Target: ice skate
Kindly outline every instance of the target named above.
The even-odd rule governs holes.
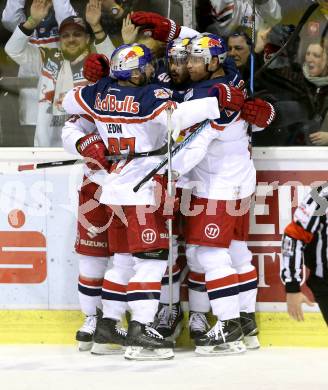
[[[246,351],[246,348],[243,342],[243,335],[240,324],[239,317],[234,319],[223,321],[218,321],[213,328],[209,331],[203,336],[195,339],[196,350],[195,350],[196,354],[208,356],[215,355],[221,355],[240,354]]]
[[[92,348],[93,342],[93,335],[94,335],[97,323],[97,316],[93,315],[89,316],[86,316],[85,320],[81,328],[77,331],[76,335],[76,339],[78,342],[78,347],[79,351],[83,352],[84,351],[88,351]]]
[[[257,326],[255,317],[255,313],[251,313],[241,312],[240,315],[241,326],[244,336],[244,342],[246,346],[246,348],[250,350],[259,349],[260,347],[260,343],[257,336],[258,336],[259,332]]]
[[[113,319],[107,318],[98,319],[97,326],[94,335],[94,342],[91,351],[92,354],[103,355],[122,353],[123,351],[123,346],[125,342],[127,332],[119,326],[119,321]]]
[[[164,339],[155,329],[148,325],[142,324],[136,321],[131,321],[129,324],[128,332],[126,340],[126,344],[127,348],[124,357],[129,360],[155,360],[172,359],[174,356],[173,349],[174,343]]]
[[[169,305],[164,304],[160,304],[156,318],[152,327],[159,333],[167,340],[171,341],[175,341],[179,336],[183,328],[183,313],[181,309],[180,303],[172,304],[172,311],[170,314]]]
[[[194,312],[190,311],[189,316],[189,328],[190,338],[194,339],[203,336],[209,331],[210,327],[210,326],[207,320],[205,313],[198,312]]]

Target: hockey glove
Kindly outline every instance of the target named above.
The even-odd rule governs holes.
[[[275,111],[273,106],[269,103],[259,98],[255,98],[254,100],[247,100],[243,106],[241,113],[241,117],[246,121],[251,124],[255,125],[261,128],[265,128],[271,124],[275,117]]]
[[[92,53],[86,57],[83,68],[83,74],[85,78],[86,79],[91,82],[96,82],[102,78],[103,77],[105,77],[109,75],[109,69],[110,67],[108,58],[104,55],[102,54]]]
[[[209,90],[209,96],[213,96],[217,97],[219,103],[219,107],[225,109],[236,111],[240,111],[244,103],[244,95],[242,91],[237,88],[220,83],[213,85]]]
[[[77,141],[76,147],[79,153],[84,157],[86,165],[89,169],[94,170],[109,169],[110,165],[106,158],[107,149],[101,138],[98,134],[92,133],[83,137]]]
[[[152,34],[152,38],[164,42],[168,42],[178,37],[180,33],[181,27],[172,20],[164,17],[157,13],[140,11],[132,12],[131,19],[132,23],[138,26],[142,26],[147,29],[149,29]]]

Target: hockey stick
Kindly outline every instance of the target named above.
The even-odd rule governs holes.
[[[172,151],[171,156],[173,157],[175,155],[188,144],[208,125],[210,121],[208,120],[204,120],[206,121],[201,122],[195,130],[182,142],[175,148]],[[136,185],[133,189],[134,192],[138,192],[139,189],[147,182],[161,169],[168,163],[168,157],[166,157]]]
[[[253,5],[252,14],[251,35],[251,43],[250,64],[250,91],[251,97],[253,100],[254,96],[254,76],[255,56],[254,52],[255,50],[255,29],[256,25],[255,20],[256,15],[255,4],[255,0],[253,0],[253,2],[252,7]]]
[[[167,117],[167,166],[168,166],[167,170],[168,174],[167,191],[168,199],[172,199],[173,194],[172,161],[171,155],[172,151],[172,135],[173,131],[172,124],[172,111],[173,109],[172,106],[166,109]],[[169,246],[168,268],[169,290],[169,313],[172,314],[173,302],[173,241],[173,214],[167,221],[168,232]]]
[[[85,163],[85,160],[81,158],[82,159],[69,160],[65,160],[49,162],[32,164],[18,165],[18,171],[22,171],[40,169],[72,165]],[[110,155],[105,158],[109,161],[118,161],[123,160],[129,158],[139,158],[155,156],[165,155],[167,151],[167,145],[165,145],[158,149],[153,151],[130,154]]]

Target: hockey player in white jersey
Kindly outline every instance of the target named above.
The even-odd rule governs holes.
[[[81,311],[85,316],[85,321],[76,334],[76,338],[80,351],[90,351],[93,346],[93,340],[97,322],[97,308],[102,309],[101,296],[105,272],[111,255],[108,244],[107,229],[109,222],[109,217],[106,212],[105,206],[99,203],[99,198],[101,191],[100,186],[90,180],[89,175],[92,179],[92,173],[100,169],[107,169],[111,168],[105,157],[106,149],[96,131],[96,126],[92,117],[85,115],[73,115],[65,124],[62,130],[62,138],[63,146],[68,153],[85,156],[87,152],[88,157],[83,168],[84,174],[83,180],[79,190],[79,201],[77,231],[75,250],[78,256],[79,277],[78,282],[78,294]],[[75,142],[70,138],[78,133],[82,136],[78,152]],[[94,143],[91,150],[82,146],[90,143],[90,139],[98,139],[98,143]]]
[[[249,200],[255,188],[255,170],[248,150],[247,123],[243,118],[244,107],[240,113],[221,109],[220,117],[214,121],[178,155],[173,158],[173,168],[181,175],[188,173],[189,177],[194,183],[191,209],[202,207],[202,211],[195,216],[186,216],[184,233],[187,244],[191,245],[187,252],[187,261],[191,253],[205,272],[205,283],[213,314],[219,318],[216,324],[206,335],[195,338],[196,352],[200,354],[227,354],[244,352],[243,335],[240,322],[239,290],[248,292],[244,305],[249,305],[248,310],[254,313],[256,292],[256,270],[251,264],[251,255],[246,244],[249,220]],[[233,63],[223,69],[222,64],[226,57],[226,46],[223,39],[212,34],[201,34],[191,40],[189,47],[190,54],[187,65],[192,80],[196,82],[186,95],[186,99],[195,99],[206,96],[218,87],[216,83],[224,83],[228,85],[243,86]],[[261,101],[266,117],[267,126],[274,118],[274,112],[271,105]],[[258,122],[246,114],[247,120]],[[248,103],[246,103],[246,111],[248,115]],[[260,110],[255,103],[254,109]]]
[[[137,194],[133,192],[133,188],[143,176],[157,164],[159,160],[157,156],[133,159],[135,153],[154,151],[164,146],[167,135],[167,116],[165,110],[173,104],[169,102],[170,92],[155,84],[147,84],[153,73],[149,49],[142,45],[124,45],[114,51],[111,60],[111,74],[116,80],[105,78],[93,85],[69,91],[63,101],[63,105],[67,112],[73,114],[88,114],[94,118],[99,133],[110,154],[116,155],[125,154],[128,158],[113,165],[111,172],[103,181],[100,202],[107,205],[110,215],[114,209],[116,215],[109,228],[109,242],[112,251],[116,253],[133,253],[133,264],[125,263],[121,274],[122,282],[108,286],[108,292],[113,299],[110,305],[104,308],[104,317],[117,323],[123,314],[120,302],[127,301],[132,314],[125,343],[128,347],[125,353],[126,359],[173,358],[173,344],[165,340],[150,325],[157,311],[161,280],[167,265],[168,240],[165,219],[156,202],[155,182],[149,182]],[[220,116],[218,101],[217,97],[208,97],[199,101],[187,102],[177,105],[172,115],[174,129],[186,128],[201,120]],[[229,99],[219,98],[222,105],[229,104]],[[76,134],[76,143],[82,136]]]

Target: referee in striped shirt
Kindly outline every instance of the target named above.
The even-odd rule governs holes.
[[[285,229],[282,242],[282,254],[283,260],[282,279],[285,284],[287,307],[289,315],[297,321],[303,321],[302,302],[312,306],[314,305],[301,291],[300,285],[304,276],[304,263],[310,272],[306,283],[312,292],[325,320],[328,326],[328,182],[320,186],[313,189],[305,198],[297,208],[294,213],[293,220]]]

